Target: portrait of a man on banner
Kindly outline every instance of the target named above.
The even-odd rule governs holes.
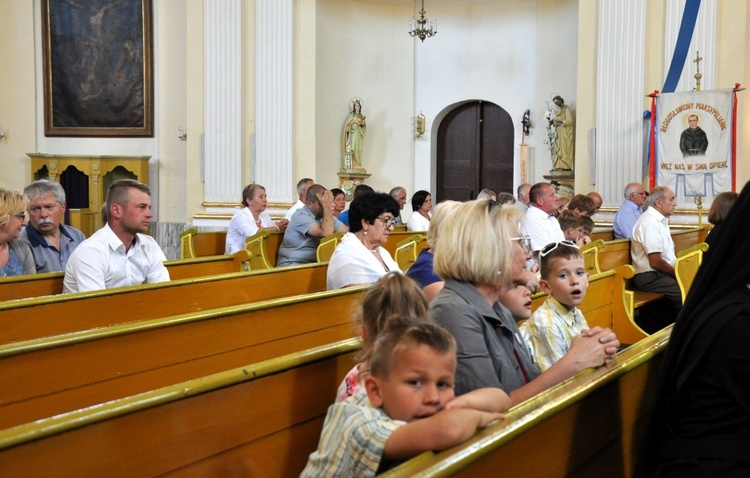
[[[732,127],[733,89],[715,90],[660,94],[656,100],[656,132],[657,160],[655,164],[658,185],[666,186],[686,196],[696,196],[713,197],[722,192],[732,190],[733,165],[732,160]]]

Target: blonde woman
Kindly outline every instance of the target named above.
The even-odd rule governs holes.
[[[27,223],[26,214],[29,202],[25,195],[18,192],[0,188],[0,278],[5,277],[29,274],[36,274],[36,267],[30,246],[25,242],[18,240],[19,235]]]

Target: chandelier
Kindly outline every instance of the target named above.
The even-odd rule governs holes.
[[[425,17],[426,12],[424,8],[424,0],[421,1],[421,10],[419,11],[420,17],[418,20],[410,20],[409,25],[409,34],[413,37],[417,37],[422,41],[437,34],[437,21],[431,21]]]

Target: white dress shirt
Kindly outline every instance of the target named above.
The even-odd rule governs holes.
[[[124,245],[107,224],[77,247],[69,259],[66,267],[63,288],[63,293],[106,289],[115,287],[170,281],[169,273],[164,265],[166,257],[154,239],[147,235],[137,234],[128,252]]]

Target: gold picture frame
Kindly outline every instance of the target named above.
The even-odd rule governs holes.
[[[41,0],[44,85],[44,116],[45,136],[116,137],[152,137],[154,133],[152,11],[151,0]]]

